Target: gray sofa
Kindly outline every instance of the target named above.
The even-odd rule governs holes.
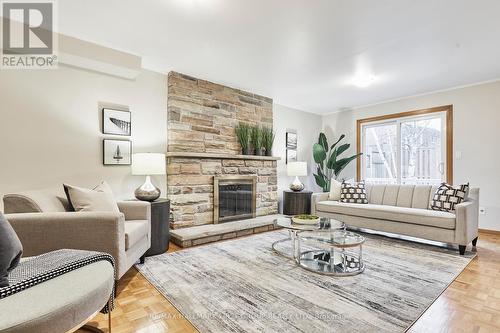
[[[53,190],[43,190],[8,194],[3,197],[5,215],[20,239],[24,250],[23,256],[34,256],[55,250],[65,248],[97,251],[109,253],[114,257],[116,269],[116,280],[120,279],[145,253],[151,247],[151,207],[149,202],[137,201],[128,201],[118,202],[120,213],[104,212],[71,212],[65,195]]]
[[[353,227],[367,229],[409,236],[436,241],[455,244],[459,246],[460,254],[464,254],[466,246],[470,243],[476,245],[478,234],[479,188],[471,188],[467,200],[457,205],[454,213],[430,210],[430,201],[437,188],[429,185],[366,185],[368,204],[354,204],[328,200],[329,193],[315,193],[312,197],[312,213],[324,217],[333,218],[346,223],[348,227]]]

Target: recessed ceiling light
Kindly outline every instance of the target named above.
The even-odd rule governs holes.
[[[365,88],[369,86],[375,82],[377,78],[375,75],[357,75],[349,82],[353,85],[360,88]]]

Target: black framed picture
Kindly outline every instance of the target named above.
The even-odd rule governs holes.
[[[286,164],[290,163],[291,162],[296,162],[297,160],[297,150],[295,149],[286,149]]]
[[[119,140],[103,139],[103,165],[131,165],[132,146],[132,142],[127,140]]]
[[[287,131],[286,134],[286,148],[289,149],[297,149],[297,133],[293,131]]]
[[[129,111],[111,109],[107,108],[102,108],[102,118],[103,134],[119,135],[124,136],[131,136],[131,112]]]

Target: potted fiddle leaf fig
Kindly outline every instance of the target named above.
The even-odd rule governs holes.
[[[250,126],[244,123],[239,123],[238,127],[235,128],[236,135],[242,149],[242,154],[245,155],[249,155],[251,154],[250,150],[250,146],[251,136],[252,130]]]
[[[268,127],[263,127],[262,130],[262,145],[264,146],[265,150],[266,156],[272,156],[272,149],[275,137],[275,133],[273,132],[272,128]]]
[[[320,133],[318,143],[313,144],[313,158],[317,165],[317,173],[314,174],[316,184],[322,188],[324,192],[330,191],[331,178],[337,179],[340,174],[348,164],[362,155],[362,153],[358,153],[349,157],[341,158],[340,155],[350,148],[350,144],[344,144],[337,146],[345,137],[343,133],[338,140],[330,146],[329,145],[325,133]]]
[[[251,137],[251,139],[252,145],[255,151],[255,155],[258,156],[263,156],[264,154],[264,148],[262,144],[262,130],[260,126],[256,126],[252,128]]]

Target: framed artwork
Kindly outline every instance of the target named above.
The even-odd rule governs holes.
[[[290,162],[296,162],[297,160],[297,150],[295,149],[287,149],[286,152],[286,164],[288,164]]]
[[[102,108],[102,114],[103,134],[119,135],[124,136],[131,136],[131,111],[116,110],[107,108]]]
[[[132,145],[131,141],[125,140],[115,140],[103,139],[103,165],[131,165]]]
[[[286,148],[289,149],[297,149],[297,133],[294,131],[288,130],[286,133]]]

